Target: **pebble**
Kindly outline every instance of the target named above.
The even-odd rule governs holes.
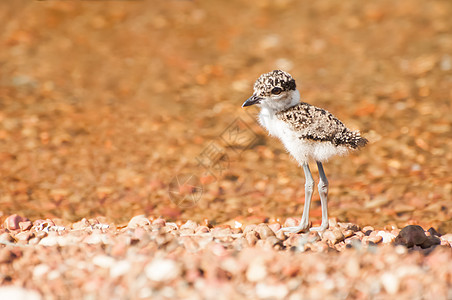
[[[7,248],[0,248],[0,264],[9,263],[13,261],[15,257],[14,253],[9,249]],[[0,299],[2,299],[1,297]]]
[[[382,274],[380,279],[383,286],[386,292],[391,295],[395,294],[399,291],[400,282],[399,278],[394,274],[390,272],[386,272]]]
[[[197,252],[198,251],[200,247],[198,243],[191,237],[182,237],[182,241],[185,249],[190,252],[193,253]]]
[[[259,240],[258,233],[254,231],[253,231],[245,234],[245,237],[249,245],[254,246],[257,242]]]
[[[198,225],[196,222],[189,220],[179,228],[181,229],[181,230],[186,228],[194,230],[193,231],[193,232],[197,229]]]
[[[382,242],[385,244],[391,243],[395,240],[396,236],[393,234],[389,232],[385,231],[378,231],[377,236],[381,236],[382,238]]]
[[[114,258],[110,256],[106,255],[98,255],[94,257],[92,261],[94,265],[104,268],[108,268],[112,267],[115,263],[116,262]]]
[[[22,231],[26,231],[31,229],[33,225],[31,221],[21,221],[23,222],[19,222],[19,226]]]
[[[206,226],[198,226],[195,231],[195,234],[199,234],[208,233],[210,232],[209,228]]]
[[[248,267],[247,271],[246,272],[246,277],[248,281],[253,282],[257,282],[262,280],[266,278],[267,276],[267,268],[264,261],[260,258],[255,258],[257,259],[252,260]]]
[[[118,261],[110,267],[110,275],[112,278],[116,278],[124,275],[128,273],[130,270],[132,266],[130,262],[125,260],[120,260],[122,261]]]
[[[256,294],[259,298],[264,299],[285,299],[289,292],[288,288],[283,284],[276,284],[272,285],[260,282],[256,284]]]
[[[379,235],[375,235],[375,236],[364,237],[363,240],[364,243],[366,239],[367,242],[373,242],[371,243],[377,244],[381,242],[382,242],[383,238],[383,237]]]
[[[354,235],[354,231],[349,229],[348,230],[344,230],[343,233],[344,237],[347,238],[348,238]]]
[[[28,221],[27,219],[20,216],[16,214],[13,214],[6,218],[6,219],[4,222],[4,226],[9,230],[16,230],[20,229],[20,222],[23,222]]]
[[[50,271],[50,267],[46,264],[38,264],[40,265],[36,265],[33,270],[33,277],[35,280],[41,278]]]
[[[93,233],[84,238],[82,242],[88,244],[111,244],[111,238],[107,237],[107,235],[105,234],[97,233]]]
[[[147,277],[151,280],[159,282],[169,281],[174,279],[178,277],[180,273],[180,269],[176,262],[172,260],[168,259],[155,259],[145,267],[145,273]]]
[[[39,245],[45,246],[49,246],[49,247],[58,245],[58,237],[53,235],[42,238],[39,242]]]
[[[87,219],[85,218],[83,218],[83,219],[79,221],[72,224],[72,229],[74,229],[78,230],[88,228],[86,227],[91,227],[91,225]]]
[[[296,218],[287,218],[285,222],[283,227],[294,227],[299,225],[300,222],[301,221]]]
[[[165,220],[161,218],[159,218],[155,219],[152,223],[152,225],[159,227],[163,227],[166,226],[166,222]]]
[[[405,245],[406,247],[410,248],[416,245],[421,245],[426,241],[427,237],[422,227],[418,225],[408,225],[401,230],[399,234],[395,239],[395,244]]]
[[[33,290],[29,290],[21,287],[13,286],[4,286],[0,287],[0,299],[31,300],[40,300],[42,299],[41,295],[37,292]]]
[[[129,222],[127,226],[129,228],[143,227],[151,225],[151,223],[148,218],[147,218],[143,215],[137,215],[139,216],[134,216]]]
[[[268,226],[276,235],[277,233],[282,227],[280,223],[271,223],[273,224],[269,224]]]
[[[258,226],[254,224],[250,224],[252,225],[247,225],[243,231],[244,236],[245,235],[250,232],[256,230],[254,229]]]
[[[344,238],[345,238],[343,234],[339,229],[335,228],[331,229],[328,229],[323,233],[322,238],[323,238],[331,242],[333,245],[339,242],[344,240]]]
[[[10,234],[6,232],[5,232],[0,235],[0,243],[14,243],[15,241],[15,239],[10,235],[12,234]]]
[[[275,237],[275,234],[271,228],[266,224],[258,224],[260,225],[256,226],[255,230],[258,234],[260,239],[265,239],[271,236]]]
[[[35,236],[36,235],[32,232],[28,231],[29,232],[21,232],[15,235],[15,238],[19,241],[24,241],[28,242],[29,240]]]

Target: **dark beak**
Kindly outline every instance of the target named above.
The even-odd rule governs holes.
[[[263,98],[260,97],[253,94],[250,98],[249,98],[243,103],[242,107],[245,107],[260,103],[260,102]]]

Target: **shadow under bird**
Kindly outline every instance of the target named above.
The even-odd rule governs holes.
[[[288,151],[303,168],[305,176],[305,203],[300,225],[293,227],[285,227],[280,230],[295,233],[308,230],[309,224],[309,212],[312,195],[314,188],[314,181],[309,166],[309,161],[316,161],[320,177],[318,188],[321,202],[322,220],[320,227],[311,227],[310,231],[325,231],[328,227],[327,199],[328,193],[328,181],[321,163],[326,161],[331,157],[337,155],[344,155],[350,150],[354,150],[366,145],[368,141],[360,135],[360,131],[353,131],[349,129],[338,119],[328,111],[300,101],[300,95],[295,82],[291,75],[281,70],[274,71],[261,75],[254,84],[254,94],[243,103],[242,107],[258,104],[261,109],[258,119],[261,125],[268,130],[269,134],[280,139]]]

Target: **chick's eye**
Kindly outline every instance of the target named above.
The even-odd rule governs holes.
[[[272,89],[271,93],[277,95],[281,93],[282,91],[282,89],[278,87],[276,87]]]

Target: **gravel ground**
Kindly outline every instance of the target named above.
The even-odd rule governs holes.
[[[257,299],[452,299],[451,251],[452,231],[452,142],[452,2],[447,0],[315,1],[275,0],[223,1],[208,0],[186,1],[39,1],[19,0],[0,2],[0,220],[0,299]],[[296,225],[304,204],[304,174],[276,139],[269,138],[256,121],[256,108],[245,110],[239,106],[250,96],[257,75],[279,68],[289,71],[296,79],[303,101],[327,109],[352,129],[360,129],[370,145],[346,157],[337,157],[324,165],[330,182],[329,199],[330,229],[321,235],[312,233],[284,236],[277,232],[281,225]],[[314,226],[322,218],[318,193],[314,193],[310,216]]]
[[[432,228],[425,232],[420,226],[410,225],[402,229],[392,228],[377,230],[369,226],[362,228],[355,224],[338,222],[330,218],[330,229],[321,234],[307,233],[285,235],[278,231],[281,223],[250,225],[244,226],[237,222],[233,227],[226,225],[213,227],[208,224],[200,225],[193,221],[180,224],[139,216],[133,217],[127,225],[105,224],[105,218],[85,220],[63,226],[61,220],[37,220],[32,223],[25,218],[15,215],[7,218],[0,234],[0,282],[0,299],[21,299],[19,295],[27,295],[28,299],[238,299],[246,298],[259,299],[452,299],[452,234],[440,235]],[[289,218],[284,225],[290,225],[298,220]]]

